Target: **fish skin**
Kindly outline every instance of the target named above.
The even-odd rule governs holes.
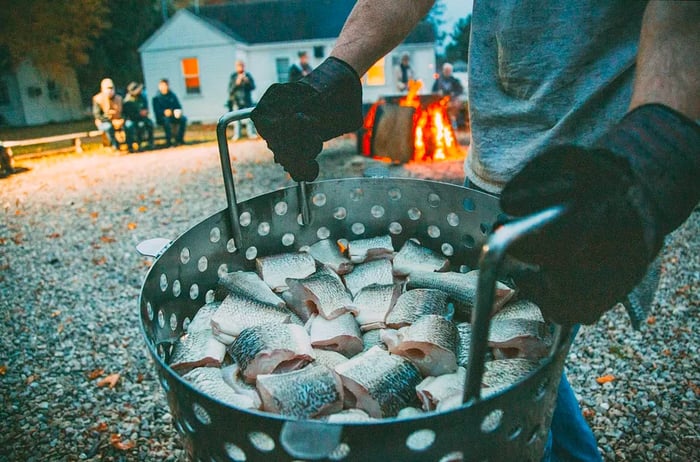
[[[234,292],[240,295],[260,302],[265,304],[274,305],[284,309],[286,303],[271,290],[270,286],[262,280],[256,272],[248,271],[237,271],[227,273],[219,277],[219,285],[225,288],[229,293]]]
[[[431,314],[440,315],[446,317],[451,314],[447,293],[436,289],[413,289],[402,293],[386,316],[385,323],[387,327],[397,329],[411,324],[424,315]]]
[[[499,392],[507,388],[534,372],[539,366],[540,362],[522,358],[515,358],[511,359],[507,359],[488,361],[484,363],[484,373],[482,377],[482,397],[486,397]]]
[[[457,361],[458,365],[463,367],[467,367],[468,363],[470,347],[472,327],[470,323],[463,322],[456,325],[458,331],[459,337],[459,343],[457,351]]]
[[[457,328],[453,322],[436,315],[427,315],[420,318],[412,325],[396,330],[387,329],[382,331],[381,338],[387,346],[390,353],[403,356],[415,364],[423,376],[436,376],[455,372],[457,368],[457,351],[459,339]]]
[[[213,314],[211,320],[212,329],[216,337],[226,344],[230,344],[235,337],[239,335],[243,329],[266,323],[287,323],[302,324],[301,320],[288,309],[266,304],[232,293],[225,298],[219,307]]]
[[[356,320],[359,325],[361,330],[366,331],[385,327],[385,319],[387,314],[395,303],[399,296],[401,290],[401,286],[397,284],[382,285],[376,284],[372,284],[361,289],[354,299],[354,304],[357,309]]]
[[[309,332],[312,346],[337,352],[349,357],[351,357],[362,351],[363,347],[362,339],[359,325],[352,313],[347,312],[331,320],[327,320],[322,316],[317,316],[311,321],[310,332]]]
[[[349,423],[364,422],[372,421],[377,420],[371,417],[364,411],[360,409],[355,409],[353,408],[329,415],[324,419],[329,423],[337,424],[342,423]]]
[[[256,258],[256,266],[257,272],[264,282],[275,292],[282,292],[288,288],[285,280],[290,274],[294,274],[298,278],[305,278],[316,271],[316,264],[314,258],[309,254],[305,252],[296,252],[292,253],[285,253]]]
[[[415,271],[434,272],[443,272],[448,270],[450,265],[449,259],[432,250],[417,243],[411,239],[407,239],[397,254],[393,257],[393,270],[395,275],[400,276],[406,276]]]
[[[540,359],[546,356],[553,341],[553,335],[548,327],[538,306],[527,300],[520,300],[509,303],[491,317],[488,341],[488,345],[495,349],[494,354],[497,359],[515,358],[526,358],[534,360]]]
[[[211,331],[212,328],[211,323],[211,319],[214,312],[216,312],[221,304],[221,301],[213,301],[215,302],[208,303],[201,307],[195,314],[187,328],[187,332],[190,333],[207,330]]]
[[[201,367],[211,367],[220,368],[226,352],[226,345],[214,338],[211,329],[207,330],[200,330],[189,333],[183,335],[175,342],[169,364],[171,368],[181,374],[185,374],[193,369]]]
[[[255,386],[251,384],[246,383],[243,379],[240,372],[240,368],[238,364],[234,363],[232,364],[221,368],[221,372],[224,382],[232,388],[232,390],[239,394],[248,396],[259,410],[262,405],[261,399]]]
[[[382,329],[377,329],[369,330],[363,333],[362,337],[363,345],[363,351],[366,351],[375,346],[377,346],[387,351],[386,345],[382,341],[380,335]]]
[[[303,302],[308,305],[313,304],[315,313],[317,312],[326,319],[332,319],[346,313],[356,311],[353,301],[342,282],[337,275],[333,275],[325,271],[320,271],[303,278],[286,278],[286,283],[295,299]]]
[[[474,270],[467,273],[447,272],[431,272],[417,271],[410,274],[407,279],[407,285],[408,289],[421,288],[427,288],[438,289],[446,292],[455,306],[455,318],[468,321],[471,317],[471,312],[476,302],[476,291],[478,280],[478,270]],[[496,312],[515,295],[515,291],[499,281],[496,285],[492,313]]]
[[[342,275],[350,272],[353,270],[354,264],[346,257],[342,253],[337,243],[327,239],[323,239],[309,246],[307,252],[317,261],[326,267],[330,268],[337,274]]]
[[[415,407],[407,407],[402,409],[398,412],[396,417],[400,419],[406,419],[423,416],[426,413],[422,409]]]
[[[302,325],[271,323],[251,327],[243,330],[229,347],[227,351],[240,367],[243,378],[248,383],[253,383],[258,375],[278,372],[284,372],[301,368],[313,360],[313,352],[309,337]]]
[[[310,365],[302,369],[279,374],[265,374],[259,375],[256,384],[263,403],[263,410],[297,418],[312,418],[341,411],[343,404],[343,388],[340,379],[333,371],[322,365]]]
[[[220,369],[211,367],[201,367],[192,370],[183,376],[184,379],[193,384],[198,390],[207,395],[218,400],[235,407],[247,409],[258,409],[256,402],[249,396],[245,394],[240,394],[231,389],[224,381]]]
[[[449,409],[452,404],[451,398],[455,396],[459,397],[457,404],[462,405],[462,399],[466,382],[466,369],[459,366],[456,372],[437,376],[427,376],[416,388],[416,392],[422,403],[423,410],[428,411],[436,410],[441,403],[447,403],[442,405],[444,410]]]
[[[327,367],[330,369],[334,369],[337,365],[342,363],[348,361],[348,358],[340,353],[334,351],[317,348],[313,348],[314,358],[314,364],[319,364]]]
[[[343,276],[343,280],[352,297],[356,297],[360,290],[365,287],[372,284],[387,285],[394,283],[392,271],[392,265],[390,261],[385,259],[380,259],[356,265],[353,271]]]
[[[347,407],[356,407],[364,410],[372,417],[377,418],[394,416],[403,408],[413,405],[417,400],[415,393],[415,387],[422,379],[419,371],[411,362],[400,356],[392,355],[378,347],[374,347],[357,355],[346,362],[336,366],[335,371],[341,378],[344,387]]]
[[[357,264],[381,258],[393,258],[395,251],[390,234],[374,237],[354,240],[348,242],[348,254],[352,263]]]
[[[496,321],[510,319],[524,319],[544,323],[545,321],[540,309],[535,303],[525,299],[519,299],[521,300],[511,301],[504,305],[502,309],[497,312],[492,316],[491,320]]]

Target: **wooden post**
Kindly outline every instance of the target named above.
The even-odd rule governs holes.
[[[413,158],[415,137],[414,128],[414,120],[415,108],[402,106],[391,104],[385,104],[378,107],[377,110],[373,128],[371,150],[373,156],[391,158],[393,162],[404,163],[408,162]]]
[[[75,151],[78,153],[83,153],[81,138],[80,137],[76,137],[75,142]]]

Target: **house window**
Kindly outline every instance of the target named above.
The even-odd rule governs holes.
[[[10,100],[10,95],[9,88],[7,84],[4,80],[0,80],[0,105],[9,105],[11,101]]]
[[[60,89],[58,85],[55,80],[49,79],[47,81],[47,85],[48,95],[51,100],[56,101],[60,100],[61,98],[61,94]]]
[[[317,58],[323,58],[325,55],[325,47],[323,46],[315,46],[313,47],[314,57]]]
[[[368,70],[363,79],[366,85],[371,86],[380,86],[385,85],[386,81],[385,70],[384,62],[385,58],[382,58],[378,61]]]
[[[185,82],[186,94],[201,94],[200,84],[199,67],[197,58],[184,58],[182,61],[182,70]]]
[[[276,58],[276,65],[277,81],[283,83],[288,82],[289,78],[289,74],[290,62],[289,58]]]

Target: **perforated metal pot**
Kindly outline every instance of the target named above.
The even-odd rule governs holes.
[[[273,191],[237,204],[226,137],[226,125],[249,116],[250,109],[224,114],[216,128],[229,207],[193,226],[159,253],[143,284],[140,300],[142,330],[177,428],[193,461],[281,461],[306,460],[355,461],[539,461],[543,452],[563,364],[570,342],[570,330],[557,327],[556,344],[540,368],[526,379],[484,400],[479,395],[493,289],[502,256],[509,243],[556,216],[557,211],[548,210],[527,220],[506,225],[491,235],[491,229],[500,212],[495,197],[451,184],[412,179],[384,178],[358,178],[321,181]],[[183,334],[183,327],[214,294],[220,272],[254,269],[255,257],[293,251],[324,238],[348,240],[390,234],[397,249],[410,237],[450,258],[454,268],[479,266],[481,250],[488,238],[489,246],[483,256],[475,314],[465,404],[453,410],[406,419],[391,418],[365,423],[330,424],[308,420],[295,420],[259,411],[238,409],[203,394],[180,377],[168,365],[172,343]]]

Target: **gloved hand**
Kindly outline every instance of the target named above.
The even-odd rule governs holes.
[[[311,181],[316,178],[319,172],[319,166],[315,159],[322,149],[323,142],[340,135],[358,129],[362,123],[362,89],[359,77],[353,68],[345,62],[334,57],[329,57],[307,76],[296,82],[272,85],[265,93],[253,111],[251,117],[259,134],[267,141],[268,148],[274,153],[274,159],[297,181]]]
[[[649,264],[662,246],[664,236],[682,223],[692,211],[700,197],[700,129],[696,123],[665,106],[656,104],[642,106],[629,113],[591,149],[573,146],[556,147],[533,159],[505,186],[501,198],[501,208],[510,216],[523,216],[556,204],[564,204],[569,209],[562,218],[536,234],[522,239],[511,248],[510,253],[519,260],[536,265],[540,270],[515,274],[515,281],[523,296],[538,304],[546,316],[560,323],[592,323],[619,301],[641,280]]]

